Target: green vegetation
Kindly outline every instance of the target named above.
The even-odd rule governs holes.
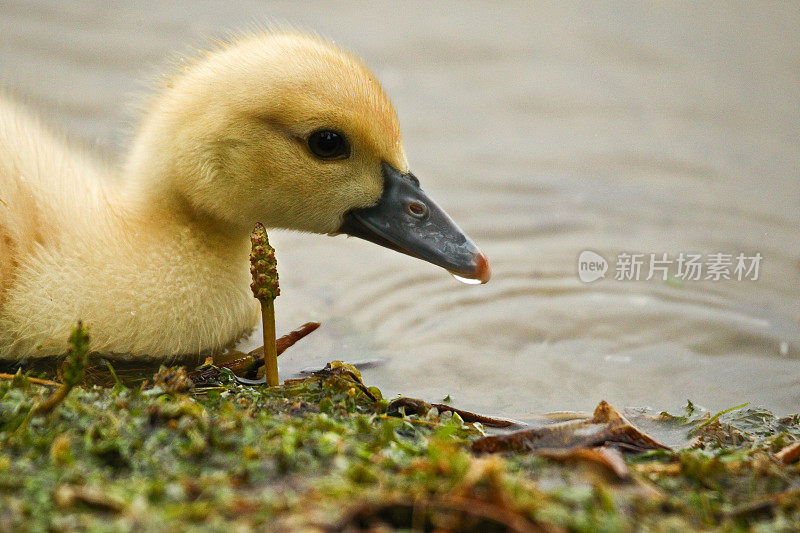
[[[763,410],[742,407],[713,417],[689,404],[683,416],[653,415],[651,423],[686,433],[687,445],[676,451],[664,449],[620,455],[610,439],[606,446],[534,450],[528,453],[474,454],[472,444],[486,435],[485,427],[439,405],[384,401],[377,389],[364,386],[356,368],[335,362],[326,369],[302,380],[289,380],[277,388],[240,386],[227,368],[214,373],[213,384],[198,385],[184,369],[161,369],[148,386],[75,386],[47,410],[41,409],[63,386],[33,383],[22,375],[0,382],[0,531],[91,530],[95,531],[238,530],[262,529],[267,525],[278,530],[355,530],[381,524],[399,528],[487,531],[657,531],[718,530],[797,531],[800,527],[800,472],[795,462],[800,431],[797,417],[778,419]],[[63,383],[75,378],[85,339],[75,335],[72,361],[62,373]]]

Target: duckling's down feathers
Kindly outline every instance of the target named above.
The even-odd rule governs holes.
[[[255,325],[259,306],[249,291],[248,236],[253,224],[321,233],[337,233],[348,213],[378,204],[382,197],[385,164],[403,174],[408,170],[395,111],[375,78],[359,60],[318,38],[294,33],[270,33],[243,39],[184,66],[151,101],[121,172],[67,145],[9,99],[0,97],[0,360],[63,354],[71,327],[81,318],[92,330],[92,350],[121,357],[166,359],[217,351],[229,346]],[[332,160],[318,158],[309,150],[308,137],[320,130],[337,132],[348,139],[351,156]],[[458,230],[452,238],[461,243],[467,238]]]

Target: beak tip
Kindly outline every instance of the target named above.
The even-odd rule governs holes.
[[[476,259],[477,268],[476,271],[476,278],[483,284],[487,283],[491,277],[491,268],[487,257],[485,253],[481,251],[478,255]]]

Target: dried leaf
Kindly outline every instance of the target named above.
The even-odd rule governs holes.
[[[611,445],[633,451],[641,451],[655,449],[670,449],[640,430],[607,403],[603,401],[598,405],[591,419],[571,421],[515,432],[510,434],[486,437],[476,440],[472,446],[473,451],[481,453],[492,453],[508,451],[524,453],[540,449],[551,449],[560,450],[574,448],[587,448],[604,445]]]
[[[560,461],[581,460],[597,464],[612,472],[618,479],[626,479],[630,478],[630,472],[619,450],[608,446],[601,446],[592,448],[573,448],[561,450],[545,449],[535,451],[536,455]]]
[[[782,463],[787,464],[794,462],[800,458],[800,441],[788,445],[783,448],[775,454],[775,458]]]

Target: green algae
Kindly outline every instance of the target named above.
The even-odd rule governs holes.
[[[214,382],[196,385],[183,368],[161,369],[145,387],[75,387],[49,413],[34,413],[35,407],[53,394],[53,388],[31,383],[21,376],[0,383],[0,529],[18,531],[83,530],[106,531],[221,530],[355,530],[381,526],[419,530],[488,531],[574,531],[797,530],[800,526],[800,472],[796,464],[783,464],[774,453],[800,439],[798,417],[777,418],[762,409],[742,408],[711,415],[690,405],[684,415],[656,415],[653,421],[685,431],[688,441],[682,449],[624,455],[625,476],[586,455],[545,456],[534,454],[473,455],[469,446],[488,432],[479,422],[467,422],[456,412],[390,410],[377,388],[364,386],[355,367],[335,362],[314,375],[270,388],[238,386],[230,370],[220,369]]]

